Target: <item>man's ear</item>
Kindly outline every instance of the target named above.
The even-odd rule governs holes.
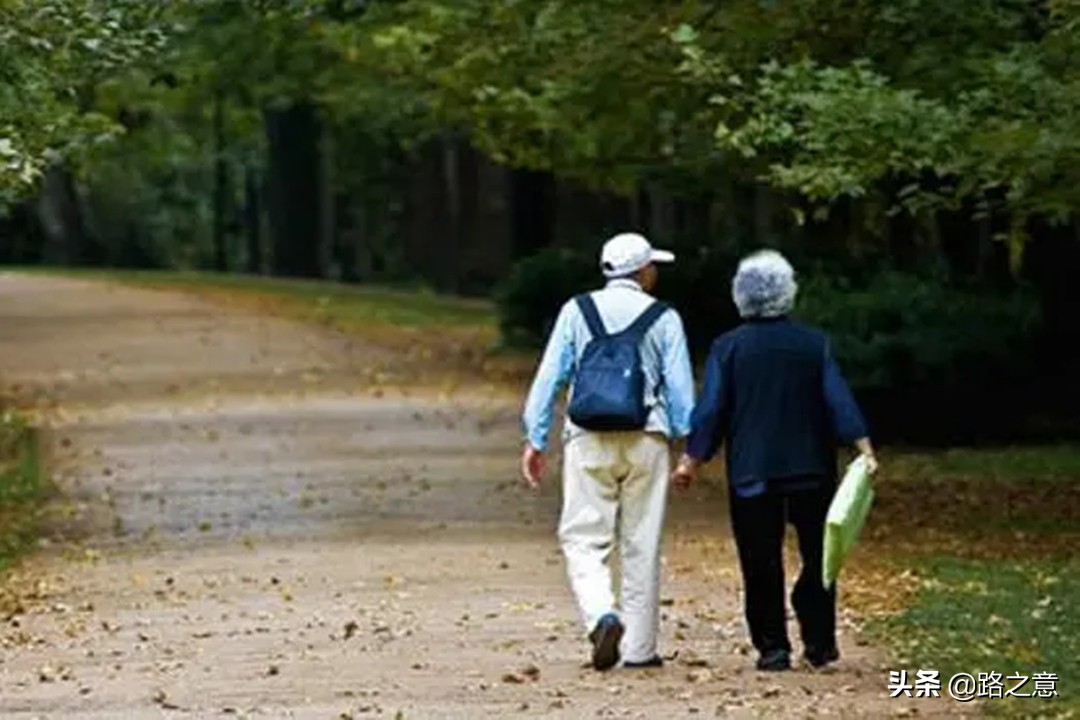
[[[658,279],[658,273],[655,265],[650,264],[641,269],[637,274],[636,279],[639,285],[646,289],[649,289],[657,283]]]

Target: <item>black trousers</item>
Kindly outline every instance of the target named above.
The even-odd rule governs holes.
[[[822,478],[806,487],[804,481],[799,489],[786,490],[774,482],[764,494],[749,498],[740,498],[732,491],[730,499],[732,524],[744,583],[745,614],[754,646],[761,654],[781,649],[791,651],[785,620],[785,581],[783,561],[783,540],[787,521],[796,529],[802,564],[801,572],[793,589],[791,600],[798,619],[804,648],[812,652],[824,652],[836,647],[836,584],[827,592],[821,582],[824,527],[828,508],[835,490],[835,480]]]

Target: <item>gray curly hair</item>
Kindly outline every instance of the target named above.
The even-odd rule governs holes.
[[[761,250],[745,257],[740,263],[732,282],[732,296],[741,317],[745,319],[778,317],[790,313],[794,306],[798,286],[795,280],[793,268],[786,258],[778,252],[771,250]]]

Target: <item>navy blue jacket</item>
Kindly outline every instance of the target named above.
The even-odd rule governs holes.
[[[728,476],[734,492],[743,498],[758,495],[774,484],[836,478],[837,441],[849,444],[868,435],[863,415],[830,352],[826,334],[785,318],[751,320],[719,337],[713,344],[707,363],[704,387],[692,418],[692,429],[687,448],[688,456],[704,462],[712,459],[725,439]]]

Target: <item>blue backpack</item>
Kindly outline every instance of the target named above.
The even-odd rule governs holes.
[[[645,379],[640,350],[641,341],[650,327],[669,308],[664,303],[654,302],[627,328],[616,334],[608,334],[594,302],[589,294],[577,296],[576,301],[592,335],[578,362],[568,414],[571,421],[583,429],[595,431],[621,431],[644,430],[650,412],[645,402]]]

